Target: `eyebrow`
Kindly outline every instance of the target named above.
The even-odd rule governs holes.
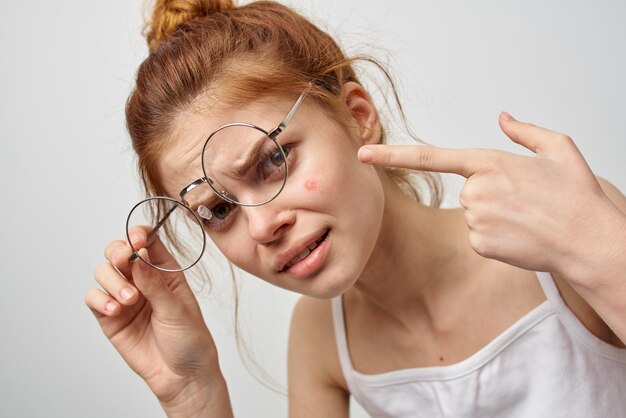
[[[244,157],[244,161],[240,164],[236,164],[233,170],[233,174],[241,178],[246,176],[248,172],[253,166],[257,164],[261,156],[261,152],[266,142],[267,135],[262,135],[260,139],[256,143],[250,152]]]

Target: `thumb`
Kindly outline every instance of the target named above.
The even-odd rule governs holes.
[[[580,159],[580,153],[571,139],[566,135],[541,127],[528,123],[518,121],[506,112],[502,112],[498,119],[501,130],[514,142],[523,146],[536,154],[553,160],[576,159]]]
[[[179,303],[168,283],[164,275],[173,273],[165,273],[151,267],[144,262],[139,260],[132,265],[132,274],[133,280],[136,286],[150,304],[156,313],[170,313],[178,309]],[[151,263],[147,248],[141,248],[139,251],[140,258]]]
[[[501,112],[498,119],[499,125],[502,131],[514,142],[532,151],[537,154],[545,150],[545,141],[542,140],[546,133],[554,133],[546,129],[535,126],[531,124],[518,121],[506,112]]]

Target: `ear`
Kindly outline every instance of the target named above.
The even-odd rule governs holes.
[[[382,129],[378,113],[371,98],[365,89],[359,84],[355,82],[347,82],[342,87],[342,98],[355,121],[358,124],[360,141],[364,144],[376,144],[380,142]]]

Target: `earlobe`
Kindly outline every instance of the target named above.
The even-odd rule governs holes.
[[[359,134],[362,144],[375,144],[380,142],[381,136],[381,126],[379,116],[376,108],[371,98],[365,89],[359,84],[355,82],[348,82],[343,85],[342,92],[342,97],[347,107],[359,128]]]

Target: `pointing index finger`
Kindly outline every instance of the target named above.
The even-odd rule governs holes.
[[[390,167],[404,168],[416,170],[449,173],[455,173],[467,178],[476,172],[479,168],[474,164],[474,159],[470,158],[470,150],[455,150],[422,145],[385,145],[380,144],[363,146],[359,149],[358,157],[361,162],[371,164]]]

